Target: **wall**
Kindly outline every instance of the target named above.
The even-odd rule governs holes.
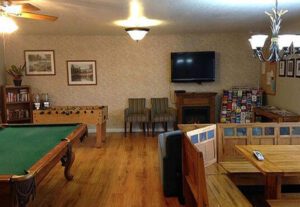
[[[3,42],[3,38],[1,38],[0,41],[0,85],[1,85],[5,84],[5,80],[7,79],[5,77],[6,73],[5,75],[4,64],[4,51]]]
[[[299,78],[281,77],[277,77],[276,84],[276,95],[274,96],[269,95],[267,98],[267,104],[272,105],[280,107],[284,109],[286,109],[296,113],[300,114],[300,110],[299,106],[300,100],[300,80]]]
[[[52,99],[54,105],[109,105],[109,120],[108,129],[113,130],[123,129],[123,112],[127,105],[127,98],[132,97],[144,97],[148,99],[152,97],[169,97],[173,102],[173,90],[181,89],[194,92],[207,91],[221,93],[223,89],[228,89],[233,86],[242,85],[258,86],[260,62],[252,57],[252,52],[248,44],[248,34],[214,34],[192,35],[166,35],[157,36],[149,34],[143,41],[136,43],[126,36],[24,36],[12,35],[7,42],[7,64],[24,64],[24,50],[55,50],[56,76],[26,76],[23,83],[31,85],[34,93],[48,93]],[[217,77],[215,82],[199,84],[170,84],[170,53],[182,51],[209,51],[217,51]],[[66,60],[97,60],[97,86],[67,86],[67,77]]]

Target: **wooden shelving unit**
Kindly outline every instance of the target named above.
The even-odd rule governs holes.
[[[32,103],[30,93],[31,95],[31,90],[29,86],[2,86],[1,92],[2,102],[2,119],[3,123],[31,123],[32,121]]]

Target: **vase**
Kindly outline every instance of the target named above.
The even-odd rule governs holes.
[[[13,81],[15,86],[21,86],[22,80],[23,79],[14,79]]]

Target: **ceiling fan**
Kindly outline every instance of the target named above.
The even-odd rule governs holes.
[[[0,0],[0,15],[6,15],[16,17],[31,19],[40,20],[52,21],[56,21],[58,18],[58,17],[41,14],[31,13],[34,12],[39,11],[41,10],[37,7],[29,3],[23,3],[27,1],[25,0]]]

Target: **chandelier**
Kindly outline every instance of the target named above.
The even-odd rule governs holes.
[[[249,40],[254,53],[255,57],[259,58],[259,60],[263,62],[267,61],[272,62],[277,62],[281,60],[285,60],[293,58],[294,54],[298,54],[300,51],[300,35],[284,34],[286,35],[279,35],[280,26],[282,19],[281,17],[289,11],[285,10],[278,10],[278,0],[276,0],[275,4],[275,8],[273,8],[271,13],[265,12],[271,19],[271,27],[272,33],[271,40],[271,44],[269,49],[270,55],[268,58],[264,57],[263,51],[263,47],[268,36],[269,35],[264,35],[260,34],[251,36]]]

